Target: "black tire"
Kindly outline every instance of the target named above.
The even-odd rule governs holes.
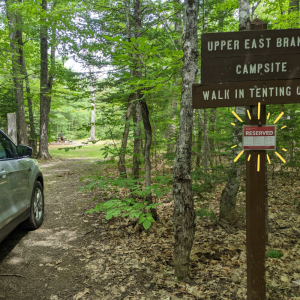
[[[38,181],[36,181],[34,185],[31,201],[30,211],[30,215],[28,219],[23,222],[22,227],[25,229],[34,230],[38,228],[42,225],[44,217],[44,199],[43,188],[42,184]]]

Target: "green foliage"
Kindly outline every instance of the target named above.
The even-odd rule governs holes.
[[[280,251],[276,250],[269,250],[266,255],[266,258],[272,257],[273,258],[278,258],[282,257],[282,253]]]
[[[139,224],[143,224],[144,228],[147,230],[154,221],[150,212],[145,212],[162,204],[160,203],[156,203],[150,204],[145,200],[148,195],[152,194],[159,198],[170,192],[171,188],[169,184],[170,180],[170,176],[158,176],[153,179],[153,184],[148,187],[142,187],[142,179],[123,178],[123,177],[116,178],[107,176],[92,176],[80,179],[86,182],[85,186],[79,187],[81,191],[86,190],[90,190],[92,191],[96,188],[103,191],[103,195],[113,195],[118,194],[118,189],[126,189],[128,195],[124,197],[123,195],[103,203],[96,204],[95,208],[88,211],[90,213],[97,211],[105,211],[107,220],[119,216],[139,219]]]
[[[143,225],[144,228],[147,229],[151,226],[151,223],[155,222],[150,212],[144,212],[161,204],[157,203],[149,205],[147,201],[143,202],[145,203],[137,202],[132,198],[127,199],[121,199],[123,200],[116,199],[110,200],[103,203],[98,203],[95,208],[88,211],[85,213],[91,213],[95,212],[102,211],[106,212],[106,219],[108,220],[114,217],[118,217],[120,214],[123,218],[128,216],[131,219],[139,219],[138,223]]]
[[[209,209],[202,208],[198,210],[196,210],[196,216],[201,217],[209,217],[213,220],[215,220],[216,217],[213,211]]]
[[[219,183],[221,183],[225,181],[227,177],[223,166],[217,166],[214,171],[214,172],[207,173],[203,172],[201,168],[196,168],[191,172],[192,184],[193,193],[197,195],[200,199],[201,202],[210,198],[210,193],[215,185]]]

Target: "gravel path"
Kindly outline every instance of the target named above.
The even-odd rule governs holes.
[[[79,181],[82,176],[102,167],[90,161],[59,161],[40,164],[44,176],[45,186],[45,221],[39,230],[27,232],[18,228],[11,233],[0,245],[0,299],[11,300],[20,299],[24,300],[47,299],[55,300],[76,298],[81,299],[87,293],[86,275],[83,270],[86,264],[84,257],[80,250],[89,243],[89,233],[97,223],[92,221],[92,217],[87,217],[84,213],[88,207],[86,199],[90,196],[78,192]],[[90,293],[88,299],[100,299]]]

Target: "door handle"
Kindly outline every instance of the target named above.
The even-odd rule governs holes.
[[[0,176],[3,178],[5,178],[8,173],[6,170],[1,170],[0,172]]]
[[[29,171],[33,170],[29,167],[27,167],[27,170]]]

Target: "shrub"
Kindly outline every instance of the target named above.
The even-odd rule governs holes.
[[[196,211],[196,216],[201,217],[209,217],[213,220],[215,220],[216,217],[213,211],[209,209],[202,208]]]

